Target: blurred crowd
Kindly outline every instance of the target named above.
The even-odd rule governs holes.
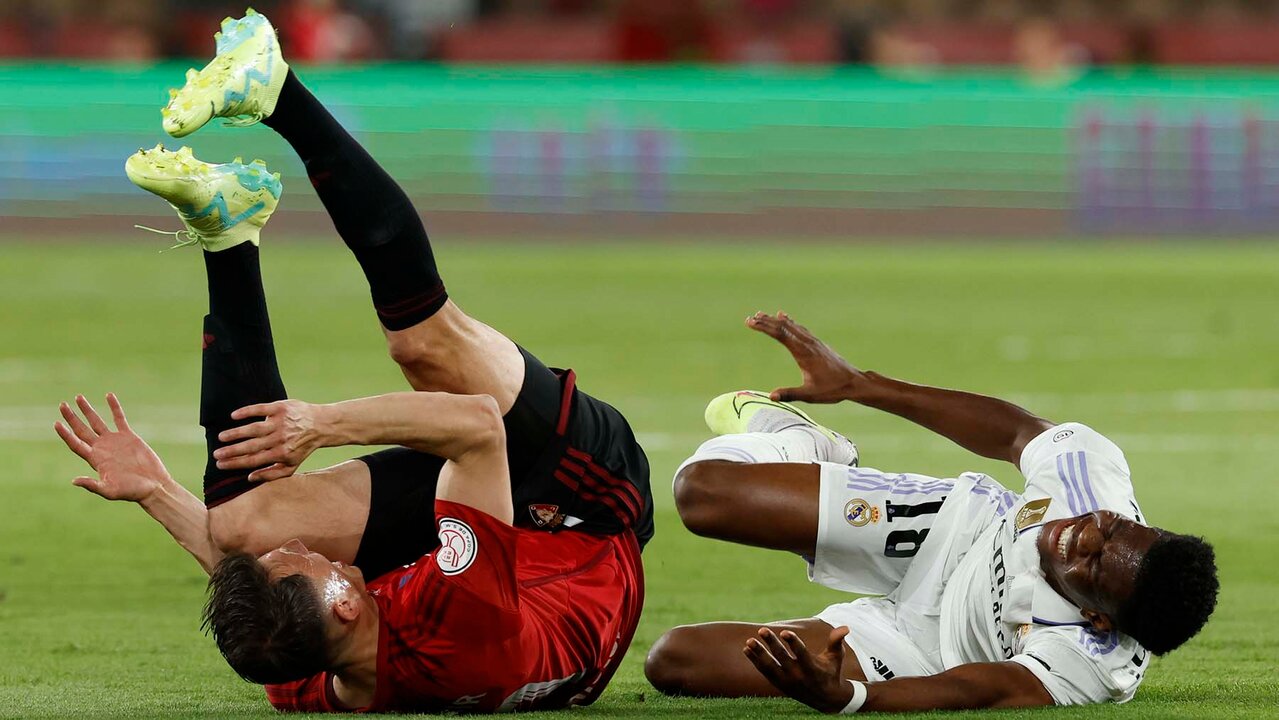
[[[282,31],[290,58],[316,62],[404,59],[505,62],[583,62],[861,63],[906,68],[950,63],[1019,65],[1032,75],[1051,79],[1099,63],[1279,63],[1279,0],[261,0],[256,9],[270,15]],[[244,0],[3,0],[0,4],[0,58],[76,58],[144,61],[166,57],[208,56],[210,28],[224,16],[241,14]]]

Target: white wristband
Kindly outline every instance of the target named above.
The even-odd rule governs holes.
[[[866,684],[852,680],[847,680],[853,686],[853,695],[850,701],[839,713],[843,715],[852,714],[858,712],[866,701],[868,693]]]

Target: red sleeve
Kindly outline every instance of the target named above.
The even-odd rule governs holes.
[[[328,673],[322,672],[309,678],[289,683],[268,685],[264,686],[269,701],[276,710],[283,712],[345,712],[331,695],[331,686]]]
[[[434,554],[435,564],[440,581],[466,591],[470,595],[503,612],[518,612],[518,597],[516,573],[518,530],[477,509],[444,500],[436,500],[436,524],[441,546]]]

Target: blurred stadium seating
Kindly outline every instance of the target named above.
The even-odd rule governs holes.
[[[303,60],[436,59],[459,62],[531,62],[564,63],[701,61],[722,63],[1043,64],[1047,58],[1066,63],[1267,64],[1279,61],[1279,0],[728,0],[264,0],[257,5],[290,27],[290,55]],[[0,58],[144,59],[206,55],[209,22],[243,10],[243,3],[217,0],[6,0],[0,7]]]
[[[1279,231],[1279,76],[1266,66],[1279,63],[1279,0],[529,0],[264,0],[291,58],[346,124],[374,148],[438,227],[481,233],[566,232],[811,235],[962,234],[1034,237],[1112,233],[1256,234]],[[0,233],[78,232],[74,226],[128,229],[125,219],[158,210],[120,174],[119,161],[135,148],[159,141],[155,110],[182,73],[177,58],[207,58],[215,23],[244,6],[218,0],[7,0],[0,7],[0,157]],[[209,159],[261,156],[296,178],[299,170],[269,135],[214,129],[185,141]],[[310,193],[297,193],[274,228],[314,228],[324,220]],[[442,63],[385,61],[439,59]]]

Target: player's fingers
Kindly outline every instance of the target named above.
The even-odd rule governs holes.
[[[220,469],[226,470],[253,469],[271,465],[280,459],[275,449],[218,461],[215,465]]]
[[[743,652],[761,674],[775,684],[779,682],[782,675],[781,667],[776,660],[758,638],[749,638],[746,643]]]
[[[214,460],[227,460],[268,450],[276,445],[276,439],[272,436],[265,437],[255,437],[230,445],[220,448],[213,453]]]
[[[91,443],[97,439],[97,434],[92,431],[71,408],[67,403],[63,402],[59,407],[60,412],[69,427],[80,440],[86,443]]]
[[[849,626],[842,626],[833,630],[830,635],[828,642],[827,653],[842,659],[846,649],[845,637],[849,634],[850,630]]]
[[[76,401],[77,405],[90,426],[98,435],[110,432],[110,429],[102,418],[83,395],[76,395]]]
[[[276,463],[270,467],[255,471],[248,476],[248,480],[252,482],[266,482],[281,479],[290,476],[296,472],[298,466],[288,465],[281,463]]]
[[[777,340],[782,340],[783,336],[780,324],[772,317],[763,313],[759,313],[747,319],[747,324],[750,328],[764,333]]]
[[[780,633],[781,639],[785,644],[791,654],[796,660],[801,668],[807,671],[812,672],[817,670],[815,662],[812,655],[801,638],[795,633],[789,630],[785,630]]]
[[[793,401],[805,401],[808,397],[807,391],[802,387],[787,387],[773,390],[770,394],[770,398],[776,401],[786,402]]]
[[[254,417],[266,417],[274,413],[279,408],[280,402],[267,403],[251,405],[240,408],[232,412],[231,419],[239,420]]]
[[[274,430],[274,426],[267,420],[256,422],[243,425],[223,431],[218,436],[219,441],[226,443],[251,438],[262,437],[271,434]]]
[[[98,479],[86,476],[81,476],[73,479],[72,484],[87,490],[97,495],[101,495],[103,491],[101,483]]]
[[[89,461],[91,454],[91,449],[89,445],[80,439],[65,425],[61,422],[55,422],[54,428],[56,432],[70,450],[86,461]]]
[[[795,659],[786,645],[770,628],[762,628],[759,633],[760,638],[770,652],[780,663],[784,664]]]
[[[128,432],[130,429],[127,419],[121,404],[115,393],[108,393],[106,399],[118,431]]]

